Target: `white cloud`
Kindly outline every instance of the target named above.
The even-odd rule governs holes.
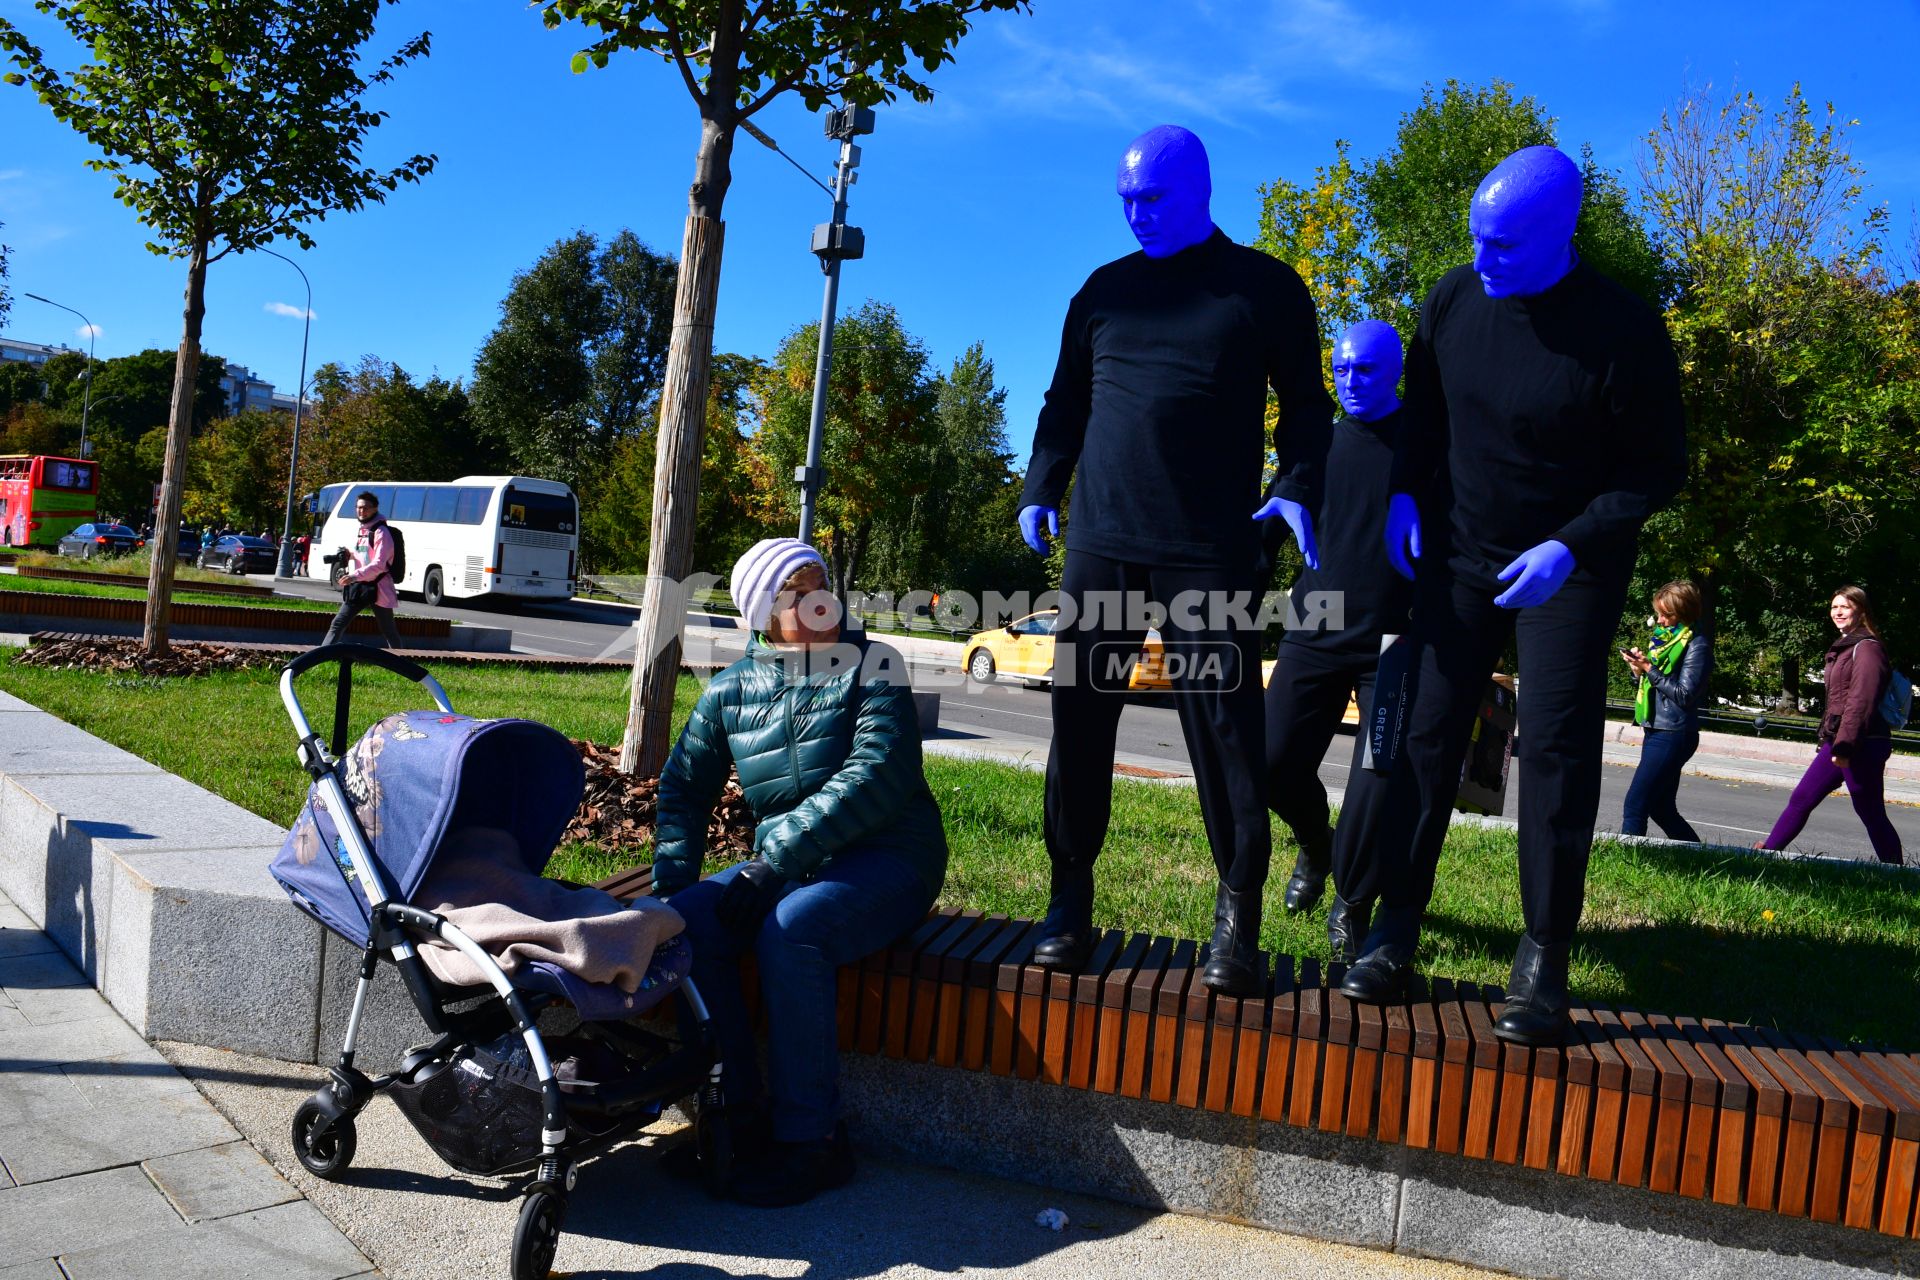
[[[278,316],[309,319],[316,318],[312,312],[287,303],[275,301],[267,303],[264,308],[268,313]]]
[[[1159,10],[1155,29],[1146,35],[1075,17],[1035,23],[1004,23],[994,28],[1013,55],[1000,60],[989,91],[1002,107],[1051,118],[1103,118],[1132,125],[1150,117],[1247,129],[1266,127],[1275,119],[1297,119],[1318,113],[1328,82],[1360,82],[1387,87],[1413,85],[1421,40],[1416,34],[1361,15],[1350,0],[1269,0],[1259,6],[1194,5],[1174,21]]]
[[[21,169],[6,169],[0,171],[0,182],[15,180],[25,176],[26,171]]]
[[[75,330],[76,336],[91,339],[96,338],[104,332],[103,328],[95,324],[84,324]]]

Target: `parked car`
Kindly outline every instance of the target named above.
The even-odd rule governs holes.
[[[229,535],[219,539],[209,548],[203,550],[199,558],[199,567],[206,570],[223,570],[238,575],[246,573],[272,573],[277,564],[277,551],[270,540],[249,535]]]
[[[86,523],[78,526],[57,543],[58,554],[86,559],[130,552],[145,544],[134,530],[126,526],[112,523]]]
[[[202,539],[199,531],[189,526],[181,525],[176,550],[176,560],[196,564],[202,550]]]

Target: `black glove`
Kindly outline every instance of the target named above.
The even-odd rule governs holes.
[[[756,858],[744,863],[723,890],[714,908],[716,920],[743,942],[750,942],[786,886],[786,879],[765,859]]]

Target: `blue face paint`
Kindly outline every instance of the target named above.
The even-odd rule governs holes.
[[[1551,146],[1523,147],[1505,159],[1483,179],[1470,205],[1469,228],[1475,245],[1474,268],[1488,297],[1526,297],[1542,293],[1562,279],[1574,266],[1572,240],[1581,204],[1582,184],[1578,168],[1567,156]]]
[[[1402,373],[1403,359],[1400,337],[1392,325],[1381,320],[1364,320],[1353,326],[1335,343],[1332,366],[1337,396],[1342,407],[1350,416],[1364,422],[1372,422],[1388,416],[1401,406],[1396,389]]]
[[[1199,139],[1188,130],[1174,126],[1159,126],[1134,140],[1121,158],[1116,177],[1116,191],[1122,201],[1128,224],[1148,258],[1165,258],[1206,240],[1215,229],[1209,211],[1211,184],[1207,154]]]

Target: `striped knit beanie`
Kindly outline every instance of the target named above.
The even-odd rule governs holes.
[[[782,585],[798,571],[809,564],[819,566],[824,573],[826,566],[823,558],[811,545],[794,538],[769,538],[757,543],[740,557],[733,567],[730,582],[731,599],[751,630],[764,630],[773,611],[775,599]]]

